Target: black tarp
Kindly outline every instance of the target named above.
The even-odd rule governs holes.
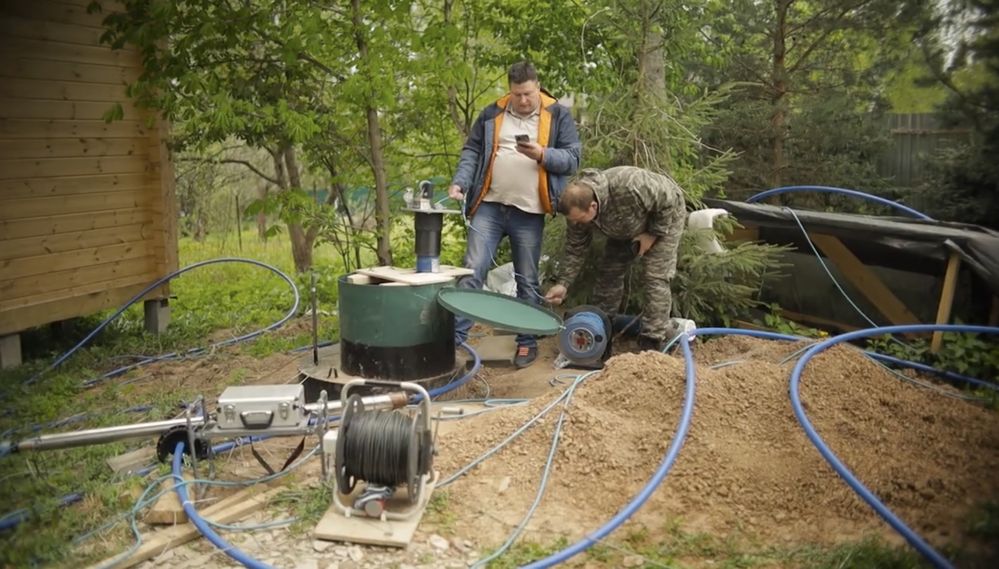
[[[760,240],[776,243],[793,243],[804,252],[808,250],[795,216],[807,231],[837,236],[865,263],[929,274],[940,274],[939,268],[953,251],[987,284],[994,294],[999,295],[999,232],[975,225],[952,222],[920,220],[896,217],[878,217],[855,214],[808,211],[761,204],[712,199],[703,199],[704,204],[709,207],[725,209],[743,225],[760,227]]]

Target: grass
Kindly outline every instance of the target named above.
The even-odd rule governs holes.
[[[80,382],[136,360],[134,355],[154,355],[198,347],[256,330],[279,320],[293,305],[289,286],[270,271],[246,264],[219,264],[193,270],[171,281],[171,327],[161,336],[144,333],[141,302],[131,308],[98,335],[93,342],[29,387],[23,384],[91,331],[114,311],[76,319],[58,327],[41,328],[21,334],[26,364],[0,373],[0,431],[15,430],[0,436],[0,440],[28,436],[34,424],[46,432],[58,431],[45,424],[85,412],[86,417],[62,428],[70,430],[157,420],[178,414],[180,401],[191,401],[203,387],[181,387],[142,380],[142,368],[94,389],[84,389]],[[30,513],[29,520],[0,535],[0,566],[18,567],[66,563],[73,565],[110,556],[124,549],[130,538],[122,525],[103,540],[94,540],[89,555],[72,550],[71,540],[129,508],[147,482],[143,479],[114,477],[104,461],[144,443],[131,442],[14,455],[0,459],[0,515],[25,507]],[[248,231],[240,253],[235,236],[210,238],[200,243],[182,238],[179,249],[181,267],[220,256],[236,256],[258,259],[294,276],[289,242],[280,236],[262,244]],[[308,325],[299,323],[222,353],[203,355],[209,365],[224,364],[233,352],[260,358],[312,343]],[[317,292],[321,310],[331,315],[336,302],[336,279],[342,271],[329,246],[315,249]],[[218,379],[218,389],[244,381],[250,371],[242,366],[224,370]],[[321,316],[320,339],[335,339],[339,327],[335,316]],[[85,494],[83,502],[68,508],[56,507],[57,498],[74,491]],[[302,294],[300,313],[307,307],[309,276],[294,277]],[[152,406],[150,410],[137,415],[123,410],[139,404]],[[318,496],[307,504],[329,503]],[[312,508],[305,507],[305,518],[310,519]]]

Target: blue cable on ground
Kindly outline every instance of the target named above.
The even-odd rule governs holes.
[[[994,383],[956,373],[951,371],[941,370],[925,364],[906,360],[872,351],[864,352],[870,357],[879,361],[917,370],[926,373],[938,376],[952,383],[965,384],[977,388],[989,389],[995,391],[999,391],[999,384]]]
[[[683,445],[691,423],[694,406],[696,383],[695,369],[688,337],[685,333],[679,340],[685,359],[686,388],[683,410],[676,432],[662,461],[653,475],[642,489],[628,504],[603,526],[572,545],[554,554],[524,566],[529,569],[536,569],[552,566],[567,560],[590,547],[613,531],[634,514],[649,498],[671,469]]]
[[[30,517],[31,513],[29,509],[24,508],[9,513],[0,518],[0,531],[4,531],[15,527]],[[83,499],[83,494],[75,492],[63,496],[57,501],[60,508],[65,507],[80,501]]]
[[[773,196],[788,193],[793,193],[807,191],[822,193],[830,193],[855,197],[893,208],[917,219],[929,221],[935,221],[931,217],[907,206],[884,198],[860,191],[835,187],[812,185],[803,185],[799,186],[788,186],[771,189],[756,194],[746,199],[746,203],[755,203]]]
[[[126,310],[156,288],[189,271],[203,266],[221,263],[245,263],[255,265],[270,270],[287,282],[292,289],[294,296],[293,306],[282,319],[262,329],[237,337],[215,343],[205,348],[196,348],[182,352],[176,352],[144,359],[137,363],[105,374],[102,378],[107,378],[155,361],[203,352],[208,350],[230,345],[251,339],[281,326],[296,314],[300,303],[300,295],[296,284],[289,276],[273,266],[256,260],[243,258],[219,258],[195,263],[167,275],[157,280],[138,293],[108,318],[101,323],[77,344],[57,358],[53,363],[24,382],[27,385],[32,384],[48,372],[56,368],[84,346]]]
[[[877,328],[856,331],[840,335],[821,342],[809,348],[796,363],[791,375],[789,390],[794,414],[808,437],[823,457],[843,480],[913,547],[935,567],[946,568],[952,567],[949,561],[940,554],[901,520],[865,486],[857,478],[830,449],[819,435],[807,416],[801,402],[800,391],[801,375],[810,359],[825,350],[842,342],[889,333],[922,333],[938,331],[968,333],[999,334],[999,328],[982,326],[960,325],[908,325]]]
[[[175,448],[172,466],[172,473],[175,480],[175,490],[184,510],[192,524],[197,528],[202,535],[228,556],[247,567],[253,569],[269,569],[271,567],[251,557],[226,541],[199,515],[193,504],[189,499],[182,473],[182,461],[185,442],[179,442]]]

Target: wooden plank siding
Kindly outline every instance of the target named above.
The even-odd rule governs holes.
[[[102,13],[87,14],[88,0],[5,0],[0,3],[0,335],[120,305],[151,282],[177,268],[176,214],[171,157],[163,141],[169,128],[153,114],[137,107],[127,96],[127,85],[141,74],[141,59],[135,49],[113,50],[100,43],[103,19],[116,5],[102,1]],[[124,120],[105,122],[102,117],[117,103],[124,111]],[[168,294],[165,286],[157,295]]]

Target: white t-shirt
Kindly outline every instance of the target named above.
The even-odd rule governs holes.
[[[529,135],[531,141],[536,142],[540,115],[538,109],[526,118],[518,115],[508,106],[501,123],[496,154],[492,172],[490,187],[483,198],[484,201],[510,205],[529,213],[544,213],[539,194],[539,164],[531,158],[517,151],[515,135]]]

